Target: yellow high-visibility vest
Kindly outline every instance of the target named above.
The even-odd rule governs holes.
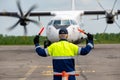
[[[55,57],[66,56],[73,56],[78,55],[78,51],[79,47],[76,45],[67,41],[58,41],[60,42],[56,42],[50,45],[47,49],[48,55]]]

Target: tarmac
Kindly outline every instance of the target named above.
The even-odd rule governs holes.
[[[36,54],[34,45],[28,46],[2,46],[1,44],[0,49],[0,80],[53,80],[52,75],[53,77],[52,64],[52,57],[41,57]],[[79,56],[75,57],[76,63],[76,73],[80,74],[81,75],[77,77],[76,76],[77,80],[120,80],[120,44],[95,44],[95,46],[93,50],[88,55],[84,56]],[[81,47],[85,45],[80,45]]]

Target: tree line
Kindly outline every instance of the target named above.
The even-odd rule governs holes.
[[[106,44],[104,43],[108,44],[107,43],[109,44],[112,43],[110,44],[114,43],[112,44],[117,43],[115,44],[119,43],[120,43],[120,33],[115,33],[117,34],[113,33],[108,34],[108,33],[101,34],[98,33],[94,35],[95,43],[102,44]]]

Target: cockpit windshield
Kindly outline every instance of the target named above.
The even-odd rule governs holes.
[[[59,25],[63,26],[66,25],[70,25],[70,21],[68,20],[55,20],[53,24],[55,25]]]
[[[48,25],[52,25],[56,28],[65,27],[67,27],[71,25],[77,25],[76,21],[72,20],[51,20],[48,24]]]
[[[53,25],[51,24],[56,25],[77,25],[77,23],[73,20],[52,20],[47,24],[49,25]]]
[[[53,24],[56,25],[61,25],[61,20],[55,20]]]

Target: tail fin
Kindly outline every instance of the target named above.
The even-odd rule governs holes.
[[[75,10],[75,0],[72,0],[72,10]]]

